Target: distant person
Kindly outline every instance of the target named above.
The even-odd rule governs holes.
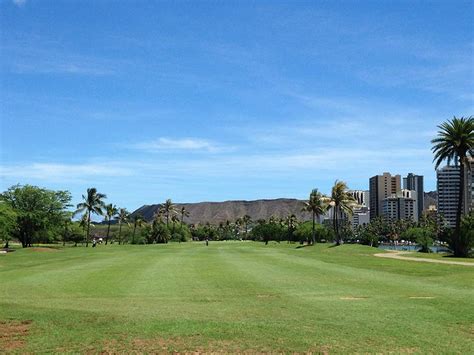
[[[206,246],[208,246],[209,242],[209,240],[207,236],[205,240],[206,242]]]
[[[97,242],[95,238],[92,243],[92,246],[93,248],[96,247]]]

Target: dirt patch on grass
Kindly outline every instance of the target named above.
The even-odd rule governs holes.
[[[432,296],[411,296],[408,298],[413,299],[433,299],[436,297]]]
[[[42,247],[33,247],[29,249],[32,251],[39,252],[57,252],[60,250],[56,248]]]
[[[104,341],[100,354],[116,354],[120,353],[143,354],[160,354],[171,353],[194,354],[208,354],[241,353],[250,354],[261,353],[261,351],[247,350],[242,349],[240,343],[229,340],[211,340],[207,341],[198,336],[190,336],[186,337],[175,337],[165,338],[161,337],[149,338],[137,338],[130,340],[121,340],[113,339]],[[91,353],[99,353],[96,350]]]
[[[367,297],[358,297],[348,296],[346,297],[340,297],[341,300],[364,300],[369,298]]]
[[[23,348],[26,344],[26,338],[28,335],[30,327],[32,322],[28,320],[22,321],[16,321],[12,320],[10,321],[0,321],[0,349],[7,352],[12,351],[17,351]]]

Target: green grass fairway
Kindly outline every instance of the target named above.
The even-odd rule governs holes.
[[[145,246],[100,246],[96,248],[72,247],[50,251],[27,249],[0,256],[0,349],[16,352],[127,352],[133,350],[141,352],[185,351],[272,352],[387,353],[472,353],[474,348],[474,268],[467,266],[433,264],[377,258],[371,255],[381,250],[355,245],[332,247],[328,245],[300,248],[293,244],[262,244],[250,242],[211,242],[208,248],[202,243],[191,243]]]

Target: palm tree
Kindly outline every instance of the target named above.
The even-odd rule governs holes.
[[[288,243],[292,242],[292,237],[293,233],[297,226],[298,222],[297,218],[294,214],[290,214],[285,220],[286,226],[287,226],[288,236]]]
[[[135,240],[135,235],[137,227],[141,228],[142,226],[146,224],[146,222],[141,214],[135,214],[133,217],[133,221],[134,225],[132,237],[132,244],[134,244]]]
[[[190,212],[184,207],[186,206],[182,206],[180,210],[181,218],[181,225],[183,225],[184,217],[188,217],[190,216]]]
[[[79,213],[86,210],[88,216],[87,221],[86,247],[88,247],[90,228],[91,217],[91,213],[99,215],[103,215],[103,208],[105,208],[105,204],[103,200],[106,198],[106,194],[98,193],[96,188],[87,188],[87,195],[82,195],[84,202],[77,204],[77,209],[75,213]]]
[[[243,219],[242,217],[242,222],[244,226],[245,230],[244,228],[245,235],[245,239],[247,239],[248,230],[248,226],[252,221],[251,217],[248,215],[244,215]]]
[[[345,182],[336,180],[332,190],[331,196],[329,200],[329,204],[333,210],[333,223],[334,231],[336,235],[336,245],[340,245],[342,241],[340,230],[340,221],[344,216],[344,214],[348,216],[352,216],[352,209],[355,204],[355,200],[351,195],[347,193],[347,185]]]
[[[169,222],[169,220],[170,216],[176,213],[175,206],[172,202],[171,199],[167,199],[164,204],[163,203],[160,207],[161,212],[165,215],[166,219],[166,224],[168,228]]]
[[[435,169],[439,168],[442,162],[446,160],[448,165],[453,162],[460,167],[459,172],[459,190],[455,229],[453,237],[453,252],[455,256],[467,256],[469,247],[461,242],[461,217],[463,213],[465,186],[465,173],[466,165],[469,169],[468,158],[474,156],[474,116],[466,118],[454,118],[445,122],[438,126],[439,130],[436,137],[430,142],[433,144],[432,149],[434,156]]]
[[[129,212],[124,208],[120,208],[117,216],[116,217],[117,221],[118,219],[119,227],[119,232],[118,236],[119,244],[120,245],[122,240],[121,239],[122,224],[125,223],[128,225],[129,217]]]
[[[240,235],[241,229],[241,228],[243,225],[243,219],[239,217],[240,218],[237,218],[234,224],[235,225],[236,233],[237,234],[239,239],[242,239]]]
[[[106,241],[105,245],[109,244],[108,243],[110,232],[111,220],[117,215],[118,211],[118,210],[116,206],[117,205],[109,204],[106,207],[106,220],[108,223],[107,233],[106,237]]]
[[[88,215],[86,211],[82,216],[80,221],[79,224],[79,225],[82,229],[84,235],[84,239],[85,239],[87,227],[89,223]]]
[[[302,210],[308,212],[312,213],[312,235],[311,239],[310,244],[315,244],[315,222],[316,218],[324,214],[328,210],[328,205],[324,197],[317,189],[313,189],[310,194],[308,202],[305,202],[305,205]]]

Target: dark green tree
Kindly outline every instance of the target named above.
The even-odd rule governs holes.
[[[70,207],[71,195],[68,191],[54,191],[45,189],[30,185],[15,185],[0,195],[0,200],[7,204],[16,214],[16,226],[14,235],[21,243],[24,248],[30,246],[35,238],[40,237],[40,234],[46,234],[49,229],[62,225],[64,214],[67,208]]]
[[[7,249],[9,248],[9,242],[15,233],[17,226],[17,215],[10,205],[4,201],[0,201],[0,241],[5,242],[4,248]]]
[[[459,172],[459,193],[456,217],[455,229],[452,235],[453,240],[452,244],[454,256],[459,257],[466,257],[470,251],[467,245],[461,239],[461,220],[463,212],[465,189],[465,168],[470,166],[468,163],[468,158],[474,156],[474,117],[466,117],[454,118],[445,122],[438,126],[439,130],[436,137],[430,142],[433,144],[432,149],[434,156],[435,170],[445,161],[449,164],[453,162],[460,167]]]

